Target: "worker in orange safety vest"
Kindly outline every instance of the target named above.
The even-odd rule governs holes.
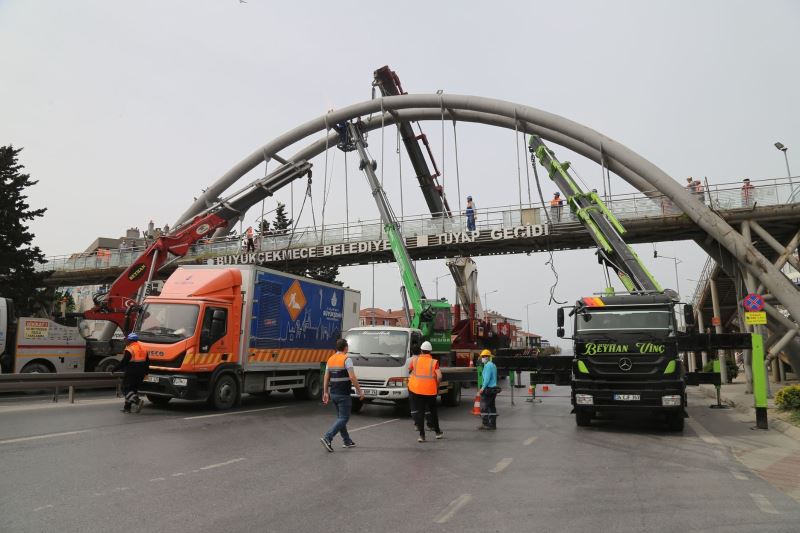
[[[130,414],[132,405],[136,405],[136,413],[140,412],[143,405],[143,399],[138,396],[138,389],[149,370],[149,362],[146,350],[140,345],[137,333],[133,332],[126,337],[126,346],[124,352],[123,358],[115,371],[124,371],[123,384],[124,404],[122,412]]]
[[[443,378],[438,362],[431,357],[432,347],[431,342],[425,341],[420,348],[422,353],[416,358],[412,360],[409,366],[409,379],[408,386],[411,408],[411,413],[419,433],[418,442],[422,443],[426,441],[424,420],[426,411],[430,413],[429,423],[433,428],[436,440],[443,438],[443,433],[440,429],[437,408],[437,399],[439,384]]]

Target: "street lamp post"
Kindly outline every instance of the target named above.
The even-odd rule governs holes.
[[[448,273],[441,276],[435,277],[435,285],[436,299],[439,299],[438,284],[438,280],[445,277],[452,275]]]
[[[787,177],[789,178],[790,190],[792,187],[791,173],[789,165],[787,151],[788,153],[788,147],[784,145],[780,142],[777,142],[773,144],[779,151],[783,152],[784,157],[787,170]]]
[[[534,301],[524,305],[526,316],[526,331],[527,333],[531,333],[530,328],[529,318],[529,314],[528,310],[530,305],[533,305],[538,303],[538,301]]]
[[[674,257],[659,255],[657,251],[658,250],[654,250],[653,255],[654,258],[663,258],[670,259],[674,261],[675,274],[676,284],[676,291],[680,297],[680,290],[678,272],[678,264],[683,262],[679,259]]]
[[[487,312],[489,308],[488,303],[488,295],[491,294],[496,293],[499,291],[496,289],[491,291],[484,293],[484,299],[483,303]]]

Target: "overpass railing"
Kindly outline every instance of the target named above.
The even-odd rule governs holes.
[[[372,219],[298,228],[292,233],[269,232],[256,238],[256,250],[265,252],[330,244],[339,244],[384,239],[383,225],[379,219]],[[751,209],[755,206],[775,205],[800,202],[800,177],[750,181],[754,187],[749,193],[742,192],[742,182],[710,185],[700,193],[692,191],[708,205],[718,210]],[[522,225],[551,223],[555,229],[560,225],[580,223],[566,205],[560,209],[526,204],[477,209],[476,229],[481,231],[507,228]],[[637,192],[614,195],[603,198],[610,210],[621,220],[660,218],[678,215],[683,212],[667,197],[655,192],[645,194]],[[144,247],[47,257],[46,263],[36,266],[39,271],[81,271],[128,266],[142,254]],[[465,214],[456,214],[451,218],[443,217],[433,218],[428,213],[400,218],[401,232],[407,237],[466,231],[467,222]],[[241,236],[210,240],[193,246],[187,257],[201,258],[243,253]]]

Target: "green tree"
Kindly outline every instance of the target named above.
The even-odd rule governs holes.
[[[18,163],[18,155],[22,149],[16,149],[10,145],[0,147],[0,296],[13,299],[19,315],[30,315],[41,305],[40,290],[45,274],[36,272],[34,266],[45,262],[44,256],[39,247],[30,245],[35,235],[29,231],[28,222],[43,215],[47,208],[31,209],[24,189],[39,183],[31,180],[29,175],[23,172],[25,167]]]
[[[298,275],[330,283],[343,284],[337,280],[339,273],[338,266],[334,265],[330,266],[314,266],[302,265],[299,263],[290,263],[288,262],[282,266],[284,271]],[[292,228],[293,220],[289,218],[286,212],[285,205],[279,201],[276,210],[275,219],[273,223],[273,234],[280,235],[288,234]]]

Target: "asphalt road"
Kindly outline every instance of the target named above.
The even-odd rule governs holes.
[[[369,406],[351,419],[350,430],[359,447],[344,450],[338,437],[332,455],[323,449],[318,438],[335,418],[332,406],[296,401],[289,394],[247,399],[237,411],[218,413],[200,404],[175,403],[162,410],[148,404],[139,415],[119,413],[120,402],[103,392],[82,396],[77,404],[53,404],[41,397],[0,398],[0,531],[92,532],[397,531],[755,531],[800,531],[800,495],[768,473],[800,455],[800,445],[777,433],[750,431],[751,423],[730,412],[709,410],[707,399],[693,393],[688,424],[683,434],[668,433],[660,424],[641,419],[603,420],[589,428],[577,428],[569,410],[568,389],[554,387],[542,403],[510,402],[507,388],[498,400],[498,432],[478,432],[468,390],[460,408],[440,410],[445,439],[418,444],[410,421],[388,407]],[[775,452],[767,458],[757,454],[766,448]]]

